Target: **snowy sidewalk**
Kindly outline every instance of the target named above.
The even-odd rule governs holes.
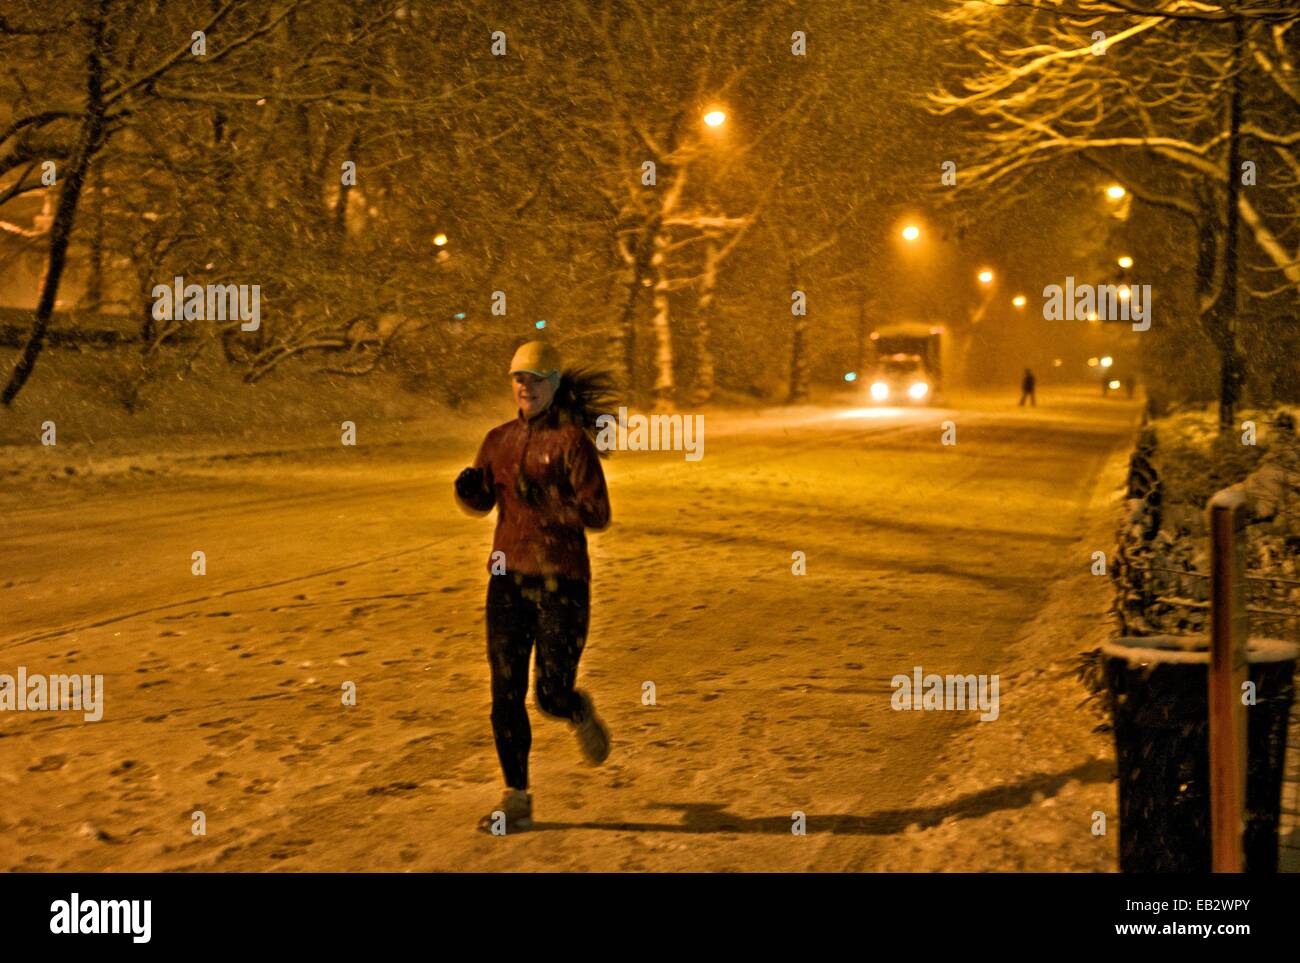
[[[937,820],[926,825],[912,824],[904,834],[892,838],[886,850],[885,866],[911,871],[1112,872],[1117,871],[1118,811],[1112,734],[1094,731],[1102,717],[1084,703],[1089,694],[1075,674],[1076,657],[1114,635],[1109,611],[1113,590],[1109,577],[1090,574],[1092,552],[1111,551],[1123,508],[1123,487],[1129,452],[1127,445],[1110,458],[1097,479],[1085,533],[1065,556],[1048,600],[1010,650],[1008,668],[1002,680],[1001,714],[995,722],[972,725],[949,743],[926,786]],[[1095,812],[1105,815],[1105,835],[1094,835]]]

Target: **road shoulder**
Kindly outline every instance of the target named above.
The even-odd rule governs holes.
[[[1089,693],[1075,672],[1079,655],[1113,635],[1110,578],[1091,574],[1092,552],[1110,552],[1123,508],[1123,484],[1130,446],[1122,443],[1105,461],[1094,485],[1083,533],[1068,553],[1043,605],[1012,646],[1001,682],[1001,712],[997,721],[971,724],[950,742],[919,795],[944,816],[935,825],[915,825],[886,842],[878,854],[880,868],[921,872],[1061,872],[1111,872],[1116,870],[1118,821],[1112,736],[1096,730],[1102,718],[1088,702]],[[1097,814],[1104,814],[1104,834],[1094,834],[1094,827],[1103,825]]]

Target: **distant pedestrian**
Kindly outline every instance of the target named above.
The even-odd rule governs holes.
[[[586,530],[601,530],[610,523],[610,504],[594,436],[597,416],[609,410],[612,380],[606,374],[562,369],[558,351],[547,342],[530,342],[519,348],[509,368],[518,416],[488,433],[473,464],[455,480],[456,498],[472,514],[485,514],[495,507],[498,513],[486,607],[487,641],[492,697],[491,722],[506,788],[502,802],[479,823],[490,832],[501,812],[505,831],[531,826],[532,804],[527,771],[532,731],[525,706],[531,657],[535,648],[537,706],[544,714],[570,722],[587,762],[600,765],[610,753],[610,733],[596,714],[591,695],[575,687],[579,660],[586,642],[590,601]]]
[[[1031,406],[1036,407],[1036,396],[1035,392],[1036,384],[1036,380],[1032,370],[1026,367],[1022,381],[1022,394],[1019,402],[1019,406],[1024,406],[1027,397],[1030,400]]]

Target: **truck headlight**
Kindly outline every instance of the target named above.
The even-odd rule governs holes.
[[[928,393],[928,384],[925,382],[916,382],[911,385],[909,389],[909,395],[914,399],[918,400],[924,398]]]
[[[870,388],[871,397],[875,400],[882,401],[888,398],[889,392],[888,386],[885,382],[873,382]]]

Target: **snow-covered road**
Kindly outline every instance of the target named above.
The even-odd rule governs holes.
[[[1130,436],[1135,405],[1046,391],[1036,411],[990,402],[962,408],[876,412],[814,407],[762,415],[708,414],[705,457],[692,463],[679,452],[622,452],[607,463],[615,523],[592,538],[594,619],[581,674],[614,732],[614,753],[602,769],[582,768],[571,732],[533,710],[534,830],[504,839],[481,835],[473,825],[499,798],[501,782],[491,740],[482,619],[492,521],[462,516],[451,501],[451,478],[471,459],[484,423],[464,427],[464,440],[411,438],[403,445],[184,462],[162,473],[70,481],[33,499],[13,490],[0,495],[0,672],[103,674],[104,719],[85,723],[77,712],[0,712],[0,867],[35,870],[661,870],[909,868],[882,864],[880,840],[929,815],[920,785],[957,728],[983,725],[972,712],[893,712],[891,678],[913,672],[998,674],[1005,649],[1059,574],[1088,563],[1070,554],[1104,462]],[[193,552],[206,552],[207,575],[191,575]],[[941,445],[942,421],[955,422],[956,445]],[[356,683],[356,706],[342,705],[344,683]],[[807,836],[791,833],[795,813],[806,814]],[[792,574],[794,553],[805,553],[806,575]],[[190,831],[201,810],[207,835]],[[642,703],[648,681],[657,704]]]

